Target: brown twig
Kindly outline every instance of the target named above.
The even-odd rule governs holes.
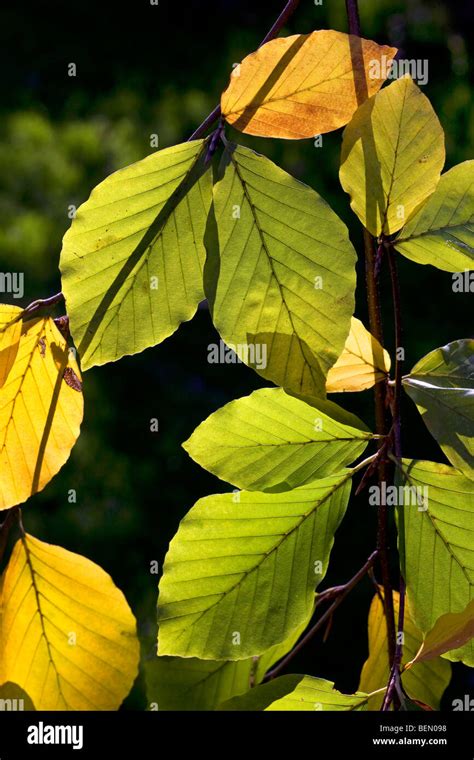
[[[45,299],[38,299],[34,301],[26,307],[22,312],[19,318],[23,319],[27,316],[29,316],[34,313],[43,308],[49,308],[55,305],[61,301],[64,297],[62,291],[50,297]]]
[[[381,504],[378,509],[377,534],[377,542],[384,595],[384,610],[386,622],[389,662],[393,664],[396,646],[395,621],[388,549],[388,510],[386,504]],[[371,333],[383,347],[384,343],[378,275],[378,269],[374,243],[374,239],[367,229],[363,228],[365,263],[366,289],[370,329]],[[378,442],[379,450],[385,446],[384,439],[389,432],[388,426],[386,395],[386,385],[379,381],[374,388],[376,433],[383,437]],[[361,37],[360,21],[357,0],[346,0],[346,8],[350,33],[357,37]],[[385,456],[381,455],[378,462],[378,485],[389,480],[389,468]],[[362,78],[365,82],[365,72],[362,72]]]
[[[395,330],[396,356],[394,393],[392,407],[393,425],[392,429],[393,445],[393,450],[396,460],[400,462],[402,455],[401,428],[401,400],[402,396],[403,354],[402,346],[403,336],[400,289],[396,256],[392,246],[387,245],[387,254],[391,283]],[[403,652],[403,643],[404,621],[406,589],[404,577],[405,548],[404,543],[404,508],[402,504],[399,513],[399,537],[401,573],[400,572],[399,611],[395,653],[387,689],[382,706],[382,711],[388,711],[392,703],[401,692],[400,674]]]
[[[345,584],[322,592],[317,599],[317,606],[327,592],[332,592],[337,597],[326,611],[295,646],[273,669],[268,672],[263,680],[266,681],[273,679],[283,670],[294,657],[314,636],[331,618],[337,608],[356,584],[362,579],[372,566],[378,554],[376,549],[370,556],[361,569]]]
[[[262,41],[259,46],[260,47],[276,37],[296,9],[299,4],[300,0],[288,0],[284,8]],[[188,139],[188,141],[195,140],[202,137],[206,132],[221,116],[221,108],[219,103],[199,126]]]

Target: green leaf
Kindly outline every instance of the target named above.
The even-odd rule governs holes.
[[[94,189],[88,201],[79,207],[75,218],[64,238],[60,265],[72,335],[82,359],[82,370],[116,360],[125,355],[136,353],[159,343],[174,332],[181,322],[191,319],[203,297],[202,274],[205,253],[203,239],[207,216],[211,200],[211,176],[204,161],[205,141],[197,140],[162,150],[111,175]]]
[[[236,661],[220,661],[164,656],[160,656],[144,664],[148,706],[159,711],[201,711],[214,710],[220,702],[246,692],[250,687],[256,664],[252,659]]]
[[[361,421],[332,402],[320,400],[312,406],[287,394],[280,388],[263,388],[246,397],[231,402],[219,409],[200,425],[183,445],[192,458],[215,475],[241,488],[252,490],[285,491],[333,473],[356,459],[365,449],[372,435]]]
[[[222,711],[261,711],[265,710],[274,702],[292,692],[304,679],[304,675],[286,675],[274,679],[264,684],[252,689],[241,695],[236,696],[223,703],[217,708]]]
[[[208,252],[205,274],[205,287],[214,323],[225,342],[232,346],[240,358],[263,376],[290,391],[309,396],[325,396],[326,374],[343,350],[354,309],[355,272],[355,252],[349,240],[347,228],[317,193],[289,175],[266,158],[246,148],[229,144],[225,151],[220,180],[214,188],[214,218],[211,214],[206,237]]]
[[[474,517],[473,498],[474,488],[472,482],[454,468],[433,462],[409,460],[403,460],[403,482],[408,486],[417,488],[417,493],[425,499],[425,505],[407,504],[398,508],[399,512],[403,511],[404,525],[406,580],[411,611],[415,623],[424,635],[432,628],[439,617],[448,612],[455,613],[462,612],[473,597],[474,575]],[[474,645],[472,641],[462,647],[442,655],[452,661],[461,661],[470,666],[474,666]]]
[[[429,353],[415,365],[408,376],[403,379],[404,388],[416,405],[428,429],[440,445],[450,462],[467,477],[474,481],[474,339],[461,339],[448,344]]]
[[[432,629],[428,632],[420,648],[411,664],[415,664],[421,662],[431,661],[439,655],[447,652],[452,649],[456,649],[464,645],[474,638],[474,598],[461,613],[448,613],[439,617]]]
[[[390,235],[400,230],[418,208],[436,188],[445,159],[444,132],[429,101],[408,75],[395,81],[361,105],[344,131],[341,159],[340,180],[343,188],[351,197],[351,207],[371,234],[378,236],[382,233]]]
[[[315,586],[320,583],[326,572],[335,532],[343,518],[350,493],[352,470],[346,470],[283,494],[247,492],[221,494],[205,497],[196,503],[182,521],[168,551],[160,584],[158,611],[159,630],[158,653],[207,659],[243,659],[262,653],[270,647],[286,639],[294,628],[305,621],[313,606]]]
[[[375,593],[370,608],[368,622],[369,646],[369,656],[362,669],[358,690],[370,693],[387,686],[390,672],[388,656],[387,631],[383,605],[383,589],[379,588],[380,596]],[[411,698],[424,703],[435,709],[439,709],[440,700],[451,678],[451,665],[445,660],[437,658],[431,662],[421,664],[404,672],[402,678],[403,686]],[[406,599],[404,625],[403,663],[407,663],[416,653],[424,637],[413,621],[409,603]],[[380,710],[384,696],[384,691],[370,697],[367,708],[373,711]],[[394,591],[395,619],[398,619],[399,605],[399,593]]]
[[[275,711],[360,711],[366,709],[368,695],[360,692],[350,695],[343,694],[334,688],[334,683],[320,678],[298,675],[286,675],[275,679],[248,692],[242,696],[234,698],[221,706],[221,710],[241,710],[252,711],[256,710]]]
[[[221,660],[202,660],[195,658],[188,658],[161,656],[145,663],[145,676],[147,687],[147,696],[149,704],[157,703],[159,710],[215,710],[220,703],[228,700],[237,695],[247,692],[251,686],[260,683],[268,669],[290,651],[306,627],[313,613],[312,609],[310,615],[285,641],[269,649],[260,656],[235,661]]]
[[[474,160],[461,163],[442,175],[435,191],[401,231],[400,236],[394,243],[397,250],[409,259],[421,264],[430,264],[440,269],[450,272],[460,272],[466,269],[472,269],[474,262]]]

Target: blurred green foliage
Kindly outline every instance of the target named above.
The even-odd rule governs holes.
[[[86,199],[94,186],[111,172],[151,153],[150,136],[158,134],[160,148],[185,140],[216,103],[234,64],[255,48],[283,6],[283,0],[274,0],[263,5],[247,0],[178,3],[161,0],[158,6],[84,1],[73,6],[48,0],[40,4],[4,5],[4,31],[0,136],[0,270],[25,272],[25,303],[60,290],[58,262],[62,236],[70,224],[70,211]],[[179,447],[200,421],[222,404],[263,385],[261,379],[242,365],[208,365],[207,344],[219,340],[204,309],[161,346],[85,375],[85,418],[81,438],[59,476],[24,508],[25,527],[38,537],[86,555],[104,567],[125,592],[139,620],[145,654],[153,656],[157,577],[149,573],[150,561],[162,558],[180,519],[199,496],[229,488],[198,468]],[[469,62],[473,46],[474,8],[464,1],[359,0],[364,36],[399,47],[401,57],[429,60],[429,81],[424,88],[446,132],[447,168],[474,155],[474,119]],[[427,351],[471,332],[468,295],[452,294],[450,274],[400,260],[408,370]],[[341,690],[354,690],[367,651],[366,616],[373,589],[368,581],[358,587],[337,613],[327,644],[317,638],[295,661],[292,670],[330,678]],[[227,134],[273,159],[289,172],[314,187],[348,224],[353,242],[361,250],[361,231],[338,181],[341,130],[324,136],[322,149],[312,142],[273,141],[239,136],[229,129]],[[354,502],[337,537],[327,584],[343,582],[362,564],[374,546],[375,518],[363,493]],[[308,32],[322,27],[347,31],[344,0],[316,3],[304,0],[284,33]],[[404,454],[446,461],[406,397],[404,404]],[[334,398],[372,424],[373,418],[371,391]],[[445,702],[473,687],[472,673],[459,666]],[[126,704],[134,709],[146,707],[143,684],[140,679]],[[360,266],[357,314],[366,320],[363,270]],[[392,325],[386,272],[382,277],[385,322]],[[149,433],[150,418],[159,417],[160,433]],[[77,64],[76,78],[66,75],[70,61]],[[67,493],[74,487],[78,503],[68,504]],[[393,348],[393,331],[387,327],[387,347]]]

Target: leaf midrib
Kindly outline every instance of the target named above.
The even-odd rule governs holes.
[[[178,635],[180,637],[191,627],[193,627],[200,619],[217,605],[244,582],[253,572],[258,571],[261,565],[275,552],[279,549],[281,545],[293,532],[297,531],[304,522],[331,497],[340,488],[353,476],[353,470],[349,469],[345,475],[334,484],[321,500],[312,505],[310,509],[302,515],[295,525],[282,535],[279,541],[266,552],[259,553],[260,560],[251,568],[239,574],[239,580],[231,587],[225,591],[219,594],[219,598],[216,602],[200,612],[198,616],[189,624],[181,629]],[[188,617],[191,613],[184,613],[183,617]],[[174,616],[170,619],[175,619],[182,616]],[[166,621],[171,618],[165,618]],[[186,580],[183,582],[190,582]]]
[[[255,208],[247,188],[247,183],[243,178],[236,160],[233,151],[229,153],[231,160],[242,187],[246,199],[249,205],[260,240],[262,247],[265,252],[271,271],[272,278],[276,283],[280,292],[280,296],[291,325],[293,335],[297,340],[304,361],[304,365],[309,368],[311,376],[316,387],[318,387],[317,379],[313,374],[313,368],[307,360],[301,339],[294,325],[292,313],[286,301],[281,284],[276,274],[273,263],[273,259],[269,252],[263,231],[260,226]],[[316,354],[312,354],[318,364],[322,376],[325,377],[326,373],[320,363]],[[285,376],[287,371],[285,367]]]

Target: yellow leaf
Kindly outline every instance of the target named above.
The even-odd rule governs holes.
[[[327,392],[360,391],[371,387],[376,383],[384,379],[390,370],[390,357],[388,353],[363,325],[361,321],[353,317],[351,321],[351,328],[342,353],[335,364],[329,371],[327,376],[326,387]]]
[[[420,662],[430,660],[449,651],[463,646],[474,637],[474,598],[465,608],[462,612],[456,613],[447,613],[440,616],[432,628],[426,635],[421,647],[410,665]]]
[[[116,710],[130,690],[137,673],[139,653],[135,619],[123,595],[106,572],[88,559],[59,547],[45,543],[27,534],[18,540],[0,582],[0,684],[12,682],[26,692],[37,710]]]
[[[369,693],[382,688],[388,684],[389,670],[386,625],[381,598],[376,593],[370,607],[368,622],[369,646],[369,656],[362,669],[358,690]],[[440,699],[450,680],[451,674],[450,664],[445,660],[438,658],[429,663],[422,663],[405,672],[402,676],[402,683],[409,697],[422,702],[438,710]],[[421,632],[413,622],[407,601],[405,608],[403,663],[409,661],[418,649],[423,637]],[[368,703],[368,710],[379,710],[383,701],[384,693],[371,696]],[[394,591],[394,602],[395,616],[397,621],[399,606],[399,593]],[[380,588],[382,598],[384,593]]]
[[[79,434],[83,413],[83,396],[78,365],[68,351],[66,342],[51,318],[40,318],[23,323],[16,358],[4,385],[0,390],[0,509],[6,509],[23,502],[31,495],[43,489],[66,461]]]
[[[270,41],[248,56],[233,71],[229,85],[222,95],[221,102],[222,113],[228,123],[243,132],[253,135],[294,139],[308,138],[337,129],[350,120],[359,103],[379,90],[388,73],[396,49],[332,30],[321,30],[305,35],[295,35]]]
[[[14,363],[18,348],[22,325],[21,320],[14,321],[22,313],[22,309],[18,307],[0,304],[0,388],[3,386]]]
[[[341,158],[340,179],[343,188],[351,197],[351,206],[363,224],[373,235],[392,234],[401,229],[418,208],[436,188],[445,159],[444,134],[442,127],[428,99],[408,75],[395,81],[361,105],[344,132]]]

